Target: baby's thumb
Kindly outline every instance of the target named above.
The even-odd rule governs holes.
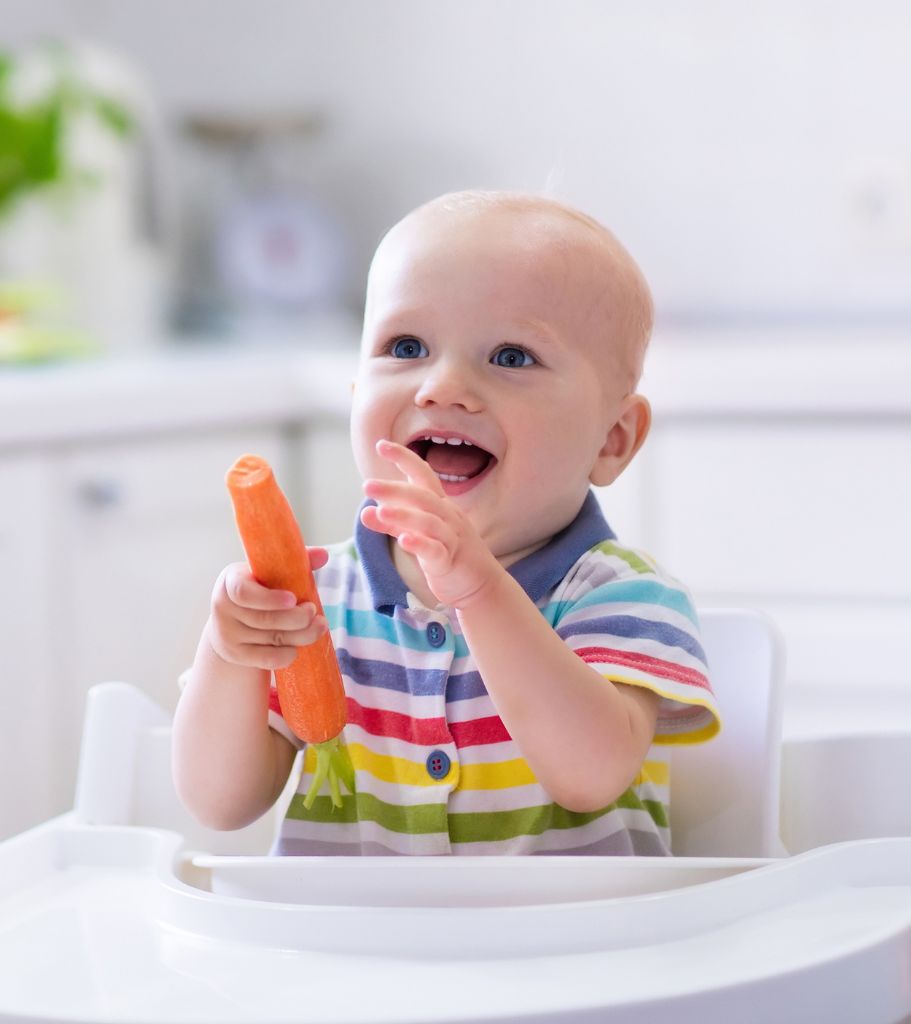
[[[327,548],[315,546],[307,548],[310,564],[312,569],[318,569],[322,567],[328,562],[329,554]]]

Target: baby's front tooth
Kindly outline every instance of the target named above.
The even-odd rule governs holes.
[[[447,443],[451,445],[460,445],[464,442],[460,439],[455,437],[447,439]]]
[[[434,443],[438,444],[442,444],[446,443],[446,439],[442,437],[431,436],[430,440]]]

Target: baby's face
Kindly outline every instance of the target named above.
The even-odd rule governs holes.
[[[491,210],[482,214],[422,213],[403,222],[384,240],[371,272],[361,362],[354,393],[351,442],[363,477],[396,478],[396,470],[374,452],[377,439],[390,439],[417,451],[439,475],[445,491],[467,514],[495,554],[507,564],[537,548],[570,523],[581,506],[602,447],[625,399],[626,383],[603,339],[608,312],[603,287],[596,286],[589,249],[578,238],[579,229],[550,214]]]

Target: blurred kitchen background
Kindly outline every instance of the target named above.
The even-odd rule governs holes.
[[[70,807],[86,689],[100,680],[126,679],[173,708],[179,672],[191,662],[217,571],[240,554],[221,477],[244,450],[272,458],[313,544],[349,536],[360,494],[345,427],[367,265],[381,233],[412,206],[446,190],[476,186],[543,191],[580,206],[612,227],[640,261],[653,287],[659,318],[643,388],[655,407],[654,436],[624,479],[599,496],[620,537],[648,549],[691,586],[700,604],[760,607],[779,622],[790,648],[786,729],[839,714],[874,729],[911,710],[906,640],[911,627],[911,127],[911,6],[901,0],[654,1],[588,0],[155,0],[0,0],[0,838]]]

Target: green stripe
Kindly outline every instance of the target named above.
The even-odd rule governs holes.
[[[607,555],[616,557],[622,560],[634,571],[641,574],[655,574],[654,566],[649,565],[646,561],[632,550],[622,547],[611,541],[606,541],[596,545],[595,549]]]
[[[581,827],[602,817],[616,808],[646,810],[659,827],[667,827],[666,809],[660,801],[642,800],[631,790],[627,790],[618,800],[607,807],[593,812],[574,812],[556,804],[544,805],[507,811],[449,814],[449,828],[450,838],[453,843],[502,841],[525,835],[539,835],[548,830],[563,830]]]
[[[550,829],[568,829],[582,826],[605,815],[612,808],[606,808],[596,812],[584,813],[571,812],[556,804],[550,804],[507,811],[449,814],[449,830],[451,842],[456,843],[502,841],[525,835],[539,835]]]
[[[286,816],[290,819],[322,823],[353,824],[360,820],[374,821],[388,831],[404,834],[422,835],[448,832],[452,843],[503,841],[525,835],[539,835],[546,831],[578,828],[598,819],[617,808],[646,810],[658,827],[666,828],[668,824],[666,808],[660,801],[640,799],[632,790],[627,790],[616,802],[598,811],[582,813],[570,811],[555,803],[505,811],[455,813],[447,814],[447,804],[392,805],[368,793],[343,794],[341,808],[334,807],[330,796],[318,796],[309,811],[303,806],[303,794],[294,794]]]
[[[446,803],[407,805],[390,804],[370,794],[358,792],[354,797],[349,794],[342,795],[342,808],[334,808],[330,796],[318,796],[309,810],[304,807],[302,794],[295,794],[288,809],[287,818],[324,823],[352,824],[359,820],[374,821],[389,831],[406,834],[432,834],[446,832],[447,810]]]
[[[675,611],[697,624],[696,613],[688,596],[683,592],[664,583],[649,579],[638,578],[619,582],[608,582],[597,587],[577,601],[561,601],[545,607],[544,613],[552,624],[558,623],[564,614],[589,607],[624,601],[646,605],[658,605]]]
[[[653,800],[646,799],[641,801],[642,806],[650,815],[658,827],[665,828],[669,828],[669,820],[667,814],[667,807],[662,802]]]

